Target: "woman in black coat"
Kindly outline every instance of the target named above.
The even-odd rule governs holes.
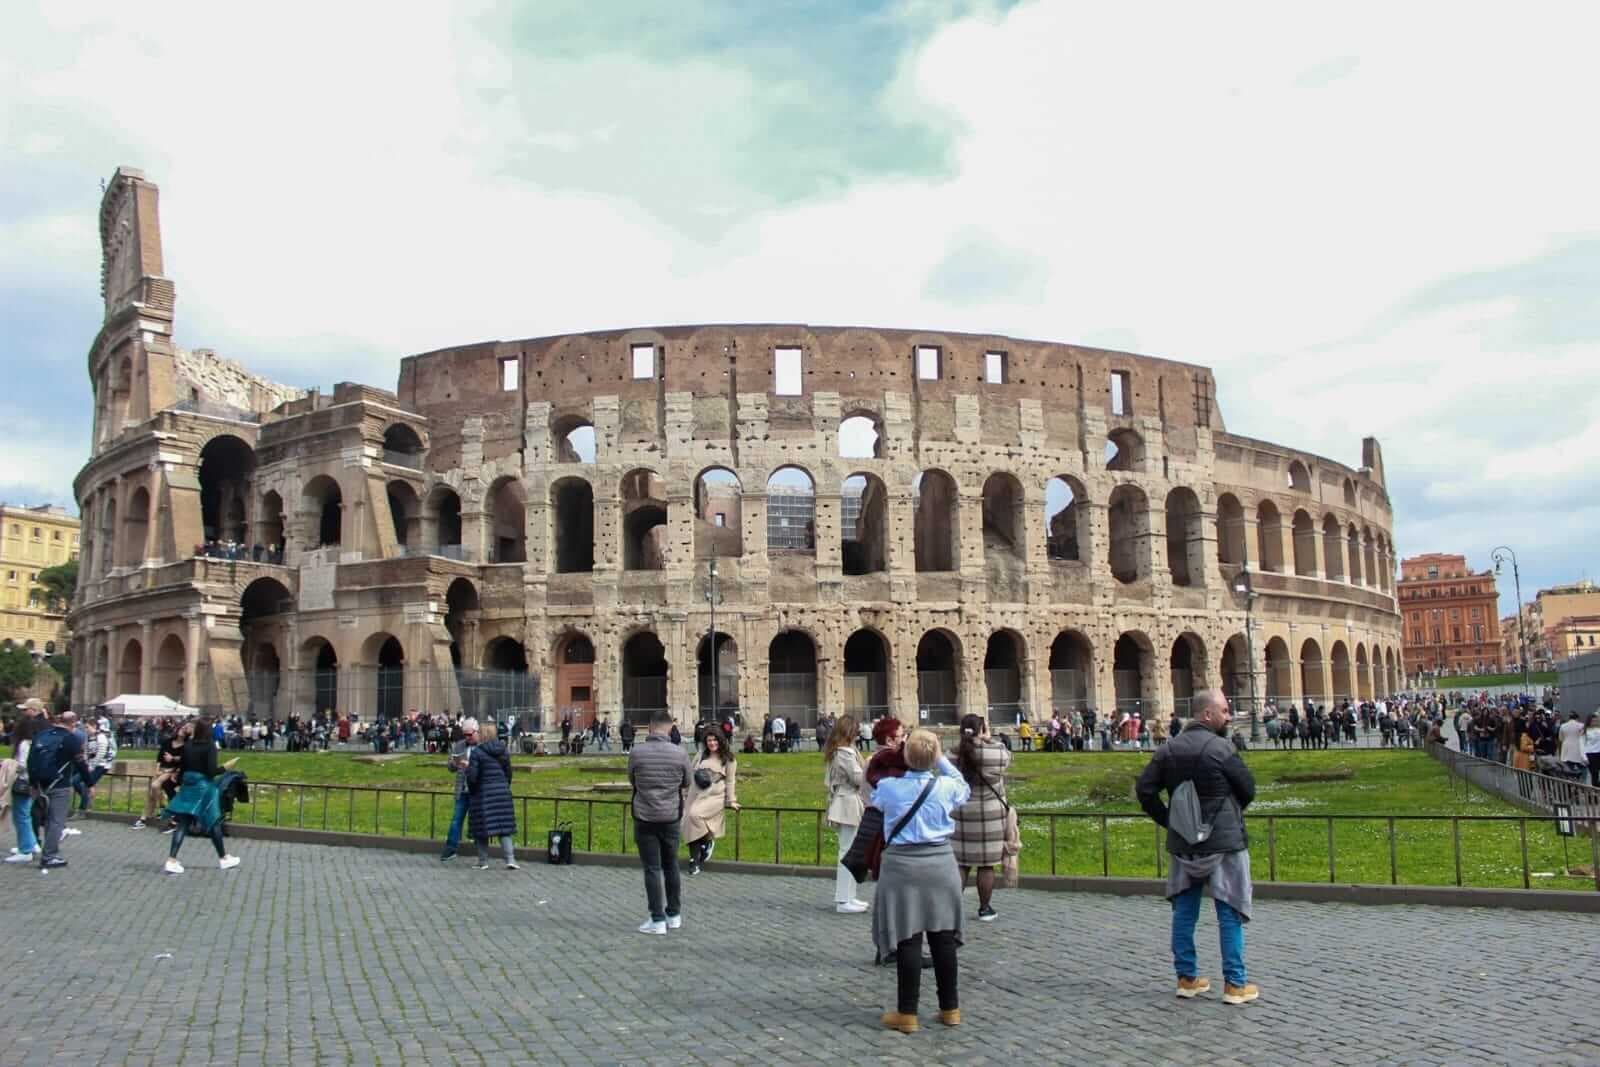
[[[518,870],[514,852],[515,810],[510,785],[512,770],[507,747],[498,740],[496,727],[490,719],[481,725],[478,745],[472,750],[466,771],[469,800],[469,829],[478,853],[478,863],[473,867],[480,870],[489,868],[489,839],[499,837],[507,870]]]

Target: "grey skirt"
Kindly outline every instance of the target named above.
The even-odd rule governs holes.
[[[901,941],[925,932],[955,931],[959,945],[962,918],[960,874],[949,842],[936,844],[898,845],[884,849],[872,911],[873,940],[880,958],[894,951]]]

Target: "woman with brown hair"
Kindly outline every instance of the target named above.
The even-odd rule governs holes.
[[[681,837],[688,843],[690,860],[689,873],[696,876],[714,852],[715,840],[725,834],[725,809],[739,809],[736,793],[736,754],[721,730],[711,726],[704,730],[700,755],[691,770],[691,785],[685,803]]]
[[[838,841],[838,858],[842,861],[853,841],[865,807],[862,795],[865,782],[865,771],[855,747],[858,731],[855,717],[846,713],[836,720],[824,746],[825,784],[828,793],[827,822],[836,830]],[[836,867],[835,907],[840,914],[852,914],[866,911],[869,904],[856,898],[856,881],[841,861]]]
[[[990,737],[987,722],[978,715],[966,715],[961,722],[961,738],[957,752],[956,764],[971,789],[971,796],[955,813],[954,849],[957,862],[962,870],[963,888],[975,867],[979,901],[979,922],[993,921],[997,915],[991,903],[995,879],[995,867],[1002,863],[1007,835],[1007,816],[1010,802],[1006,798],[1004,777],[1011,760],[1011,752]]]

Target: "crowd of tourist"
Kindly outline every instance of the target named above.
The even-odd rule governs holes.
[[[199,557],[231,561],[241,561],[281,565],[284,561],[284,546],[280,544],[263,545],[258,543],[250,545],[231,540],[211,539],[195,546],[194,556]]]

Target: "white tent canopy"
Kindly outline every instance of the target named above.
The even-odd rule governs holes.
[[[142,718],[185,718],[198,714],[198,709],[184,705],[163,695],[125,694],[106,701],[102,705],[111,716]]]

